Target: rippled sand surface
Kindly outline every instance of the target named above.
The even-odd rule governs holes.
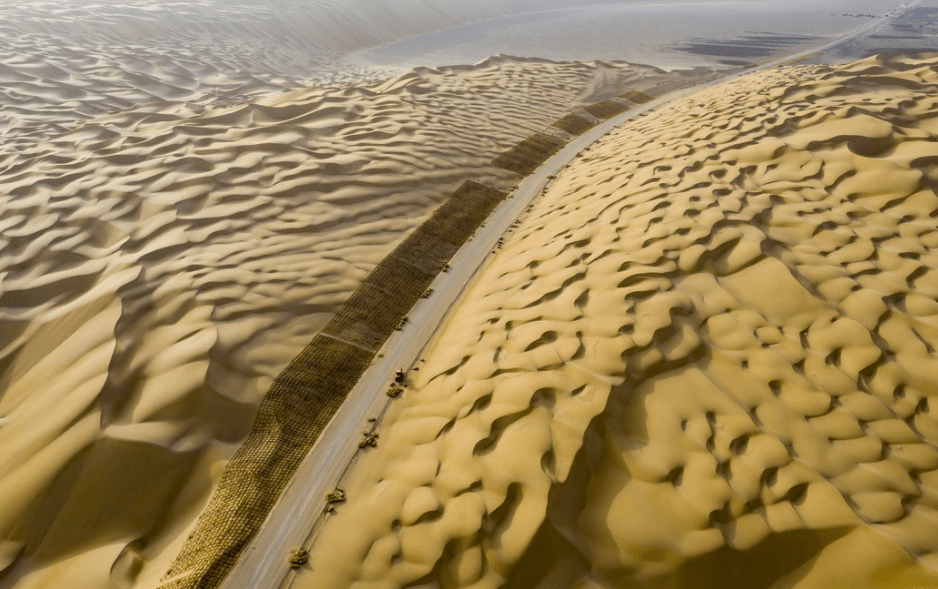
[[[100,69],[111,72],[127,92],[105,105],[95,93],[77,91],[70,108],[57,93],[72,75],[53,66],[3,61],[6,97],[27,96],[3,127],[4,146],[0,152],[0,511],[0,587],[34,588],[67,585],[79,577],[83,588],[146,586],[164,573],[231,454],[250,429],[258,404],[273,378],[311,338],[372,268],[466,178],[501,186],[517,178],[489,163],[495,156],[577,107],[664,76],[658,69],[624,64],[571,63],[495,58],[474,66],[417,70],[380,83],[334,88],[304,88],[220,106],[165,99],[137,109],[132,103],[160,94],[116,56]],[[186,87],[182,68],[151,71],[159,88]],[[71,107],[82,116],[65,117]]]
[[[683,98],[620,127],[575,160],[546,190],[467,290],[379,427],[380,444],[363,453],[343,485],[349,496],[318,534],[311,560],[291,586],[304,589],[335,587],[653,587],[931,587],[938,584],[938,359],[938,216],[936,56],[922,58],[873,58],[847,65],[774,68]]]

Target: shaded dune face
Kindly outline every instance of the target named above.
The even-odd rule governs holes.
[[[350,498],[318,533],[309,571],[298,576],[295,587],[745,587],[925,587],[938,583],[938,423],[933,414],[938,381],[938,260],[935,57],[873,58],[842,67],[810,66],[772,69],[695,94],[625,124],[586,151],[558,176],[467,290],[381,427],[381,445],[362,456],[343,485]]]
[[[225,108],[188,107],[169,103],[58,125],[39,140],[22,136],[15,125],[5,128],[21,148],[0,153],[0,464],[0,587],[45,587],[79,576],[83,587],[127,587],[161,577],[225,464],[251,426],[257,406],[275,375],[295,356],[379,261],[468,177],[500,187],[518,178],[490,164],[497,154],[602,92],[620,93],[641,76],[661,74],[655,69],[623,65],[497,60],[474,67],[414,71],[376,85],[333,89],[303,89]]]

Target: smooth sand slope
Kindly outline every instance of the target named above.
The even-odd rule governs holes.
[[[938,56],[923,58],[872,58],[848,65],[775,68],[695,94],[628,123],[588,150],[552,183],[474,281],[411,376],[411,384],[378,426],[379,445],[363,452],[343,485],[349,498],[317,533],[310,561],[293,581],[293,588],[492,587],[785,587],[932,587],[938,584],[938,427],[934,414],[938,384],[938,205],[936,167]]]
[[[218,109],[173,102],[81,120],[58,119],[35,138],[14,123],[3,128],[17,148],[0,152],[0,495],[0,588],[66,587],[79,577],[83,588],[151,586],[166,571],[229,458],[251,427],[259,403],[271,381],[325,323],[373,267],[463,181],[470,178],[500,186],[518,177],[491,165],[493,157],[577,107],[667,77],[655,68],[605,63],[569,64],[494,58],[476,66],[414,71],[379,84],[333,89],[304,89]],[[37,100],[32,118],[42,118],[44,103]]]

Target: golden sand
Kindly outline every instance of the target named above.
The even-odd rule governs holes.
[[[932,409],[938,387],[938,248],[936,160],[938,57],[872,58],[842,67],[813,66],[774,68],[697,93],[624,125],[590,148],[559,175],[476,278],[437,335],[402,396],[379,426],[381,444],[362,453],[343,486],[350,497],[317,533],[310,561],[292,582],[295,589],[426,587],[760,587],[934,587],[938,582],[938,428]]]

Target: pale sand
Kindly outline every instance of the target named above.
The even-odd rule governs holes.
[[[0,399],[0,585],[20,589],[67,586],[80,577],[82,588],[151,586],[167,570],[229,458],[250,429],[258,405],[274,376],[294,357],[381,259],[467,178],[503,187],[518,177],[491,165],[493,157],[577,107],[667,77],[657,69],[624,64],[570,63],[494,58],[476,66],[417,70],[382,83],[358,87],[303,89],[225,108],[169,102],[92,118],[60,119],[58,110],[48,114],[55,123],[29,135],[30,125],[5,124],[4,144],[17,146],[0,152]],[[28,80],[12,81],[26,92],[43,92]],[[39,121],[48,97],[24,118]]]
[[[938,384],[938,288],[937,55],[923,61],[870,59],[837,68],[814,66],[775,68],[682,99],[625,125],[581,155],[553,182],[467,290],[381,423],[379,447],[363,452],[343,484],[349,498],[317,533],[310,561],[290,586],[296,589],[424,587],[773,587],[938,587],[938,425],[933,412]]]

